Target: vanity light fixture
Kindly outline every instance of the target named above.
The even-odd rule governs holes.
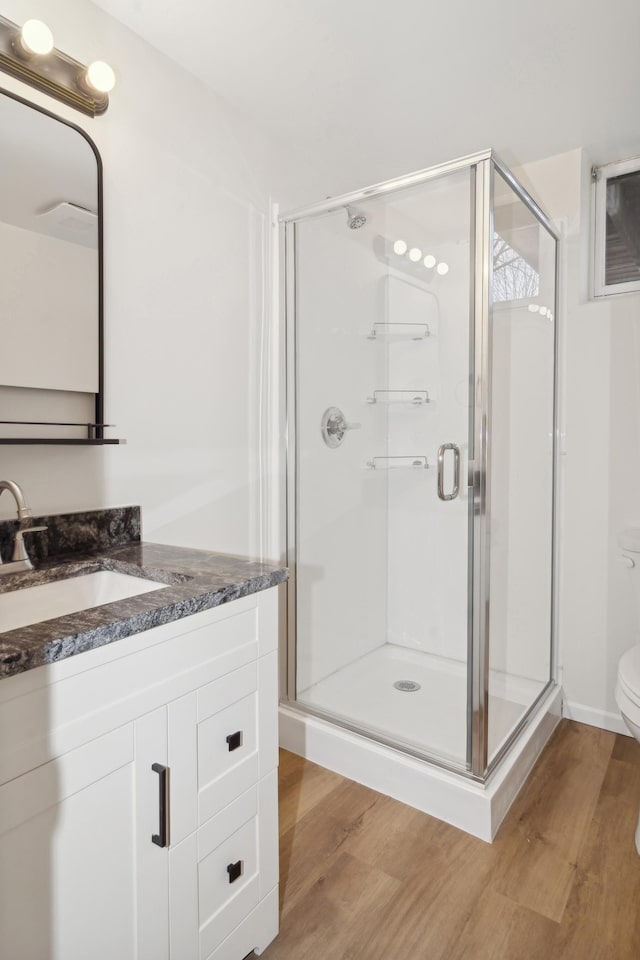
[[[108,94],[115,86],[115,74],[111,67],[102,61],[96,61],[87,67],[55,48],[52,33],[48,26],[41,21],[33,19],[26,21],[22,28],[0,15],[0,70],[5,72],[92,117],[105,113],[109,104]]]
[[[114,88],[116,81],[115,74],[110,65],[103,61],[95,61],[87,67],[85,74],[85,83],[95,92],[103,94],[107,94]]]
[[[26,21],[17,36],[15,44],[16,52],[20,55],[29,57],[36,56],[43,56],[51,53],[54,47],[54,41],[52,32],[46,24],[39,20],[31,19]]]

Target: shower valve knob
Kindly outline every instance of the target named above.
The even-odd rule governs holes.
[[[361,423],[347,422],[343,413],[338,407],[330,407],[324,412],[321,423],[321,430],[324,441],[331,448],[336,448],[341,444],[347,431],[361,428]]]

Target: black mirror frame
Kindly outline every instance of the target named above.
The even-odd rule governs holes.
[[[123,441],[105,438],[104,405],[104,257],[103,230],[104,197],[103,184],[103,166],[101,156],[95,142],[81,127],[14,93],[0,87],[0,94],[65,125],[80,134],[89,145],[95,157],[97,166],[98,257],[98,348],[99,352],[98,377],[98,391],[95,395],[95,408],[94,422],[86,424],[66,423],[53,423],[45,421],[22,421],[26,426],[82,426],[87,428],[87,439],[76,439],[0,438],[0,444],[117,444]],[[0,425],[9,423],[15,426],[19,422],[0,420]]]

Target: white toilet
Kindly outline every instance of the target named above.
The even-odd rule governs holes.
[[[615,694],[617,704],[627,726],[635,738],[640,744],[640,643],[624,653],[619,662],[617,683]],[[632,569],[638,612],[637,625],[640,630],[640,528],[630,527],[622,531],[618,540],[626,565]],[[640,816],[635,836],[636,848],[640,855]]]

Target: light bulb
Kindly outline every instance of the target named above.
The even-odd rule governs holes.
[[[44,55],[48,54],[52,51],[54,44],[53,36],[49,27],[42,21],[35,19],[30,19],[25,22],[23,26],[19,37],[21,46],[28,54],[35,55]]]
[[[419,248],[415,247],[410,250],[408,255],[410,260],[415,263],[419,262],[422,257],[422,252]]]
[[[437,266],[437,273],[442,276],[446,275],[449,270],[448,264],[444,262],[440,262]]]
[[[533,303],[529,303],[528,308],[529,312],[534,313],[535,313],[539,312],[540,308],[537,304]]]
[[[107,94],[114,88],[116,80],[113,69],[106,63],[102,61],[95,61],[89,65],[86,71],[86,80],[90,87],[100,93]]]
[[[548,312],[547,308],[543,306],[541,306],[539,312],[541,316],[546,317]]]
[[[436,263],[436,258],[432,255],[425,255],[423,262],[425,267],[430,269],[434,267]]]
[[[407,251],[407,243],[403,240],[396,240],[393,245],[394,253],[400,256],[404,255]]]

